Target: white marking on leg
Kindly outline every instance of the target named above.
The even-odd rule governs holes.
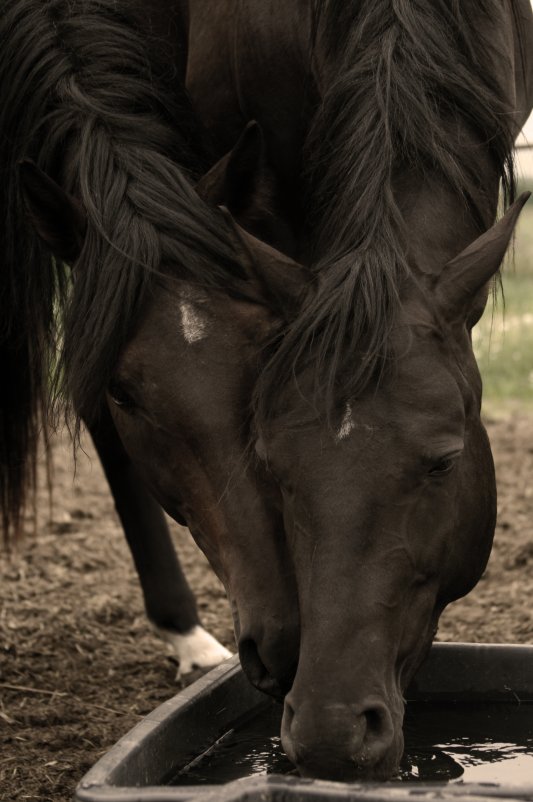
[[[157,627],[155,628],[157,632],[167,643],[179,664],[177,680],[181,675],[185,675],[197,669],[206,669],[214,667],[230,657],[232,653],[221,644],[201,626],[196,626],[187,633],[181,634]]]
[[[193,343],[203,339],[206,335],[206,329],[207,325],[205,320],[200,313],[197,306],[193,304],[190,300],[182,300],[180,303],[181,326],[184,338],[189,343]]]
[[[336,435],[336,441],[339,442],[344,439],[348,437],[351,432],[355,427],[352,417],[352,409],[350,404],[346,402],[345,412],[342,420],[341,425]]]

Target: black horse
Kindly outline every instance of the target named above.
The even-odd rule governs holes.
[[[270,509],[271,488],[250,464],[247,454],[249,402],[257,368],[257,331],[271,331],[272,315],[262,303],[266,279],[286,260],[254,242],[243,245],[238,227],[223,211],[208,203],[210,179],[196,192],[194,185],[210,161],[205,139],[180,82],[181,39],[177,39],[159,63],[150,50],[147,29],[157,30],[157,18],[145,25],[109,0],[9,0],[3,7],[0,30],[2,230],[0,484],[4,532],[9,539],[20,527],[25,497],[34,485],[37,441],[52,416],[64,407],[86,423],[102,461],[140,578],[149,619],[174,648],[183,673],[220,662],[229,653],[200,627],[195,602],[177,561],[163,514],[149,487],[177,520],[188,523],[207,553],[211,540],[246,539],[250,530],[263,531],[273,564],[281,559],[279,542],[282,529],[279,511]],[[225,549],[239,581],[248,563],[260,560],[233,545]],[[139,394],[149,392],[156,403],[132,410]],[[122,419],[119,438],[108,407]],[[129,420],[134,422],[136,448],[130,448]],[[220,564],[215,567],[228,584],[228,569]],[[121,377],[130,364],[133,368],[126,382]],[[145,339],[142,349],[135,344],[139,334]]]
[[[301,632],[296,676],[288,676],[282,734],[285,749],[302,773],[327,777],[391,776],[402,750],[403,691],[430,645],[442,608],[474,587],[486,564],[494,531],[496,492],[490,447],[480,419],[481,383],[471,346],[471,331],[486,306],[489,282],[497,273],[525,196],[514,202],[513,140],[533,107],[533,26],[530,0],[367,0],[282,2],[198,0],[190,4],[187,82],[193,101],[222,154],[247,119],[256,118],[264,134],[265,154],[258,175],[268,168],[273,211],[281,211],[294,236],[291,254],[311,263],[313,277],[304,300],[286,328],[255,390],[256,450],[280,486],[288,548],[294,564]],[[272,662],[268,650],[259,644],[256,660],[268,669]],[[500,189],[506,215],[494,225]]]
[[[488,281],[497,273],[525,196],[513,203],[512,138],[532,106],[531,12],[525,1],[473,0],[466,9],[451,1],[361,0],[298,3],[204,0],[176,4],[188,26],[187,83],[220,159],[193,189],[169,153],[180,125],[163,126],[168,138],[155,134],[173,106],[157,102],[147,80],[133,101],[130,67],[116,80],[129,34],[112,69],[97,44],[107,39],[94,23],[106,10],[115,21],[117,3],[10,0],[10,53],[1,82],[5,102],[0,120],[11,167],[24,154],[54,178],[26,166],[21,176],[31,217],[54,252],[75,263],[72,289],[60,306],[66,310],[59,374],[79,413],[90,420],[105,396],[124,451],[168,513],[185,521],[228,589],[242,664],[256,686],[285,698],[282,743],[302,773],[330,777],[391,777],[402,750],[403,690],[428,649],[444,606],[473,587],[486,564],[494,531],[495,485],[490,449],[480,418],[481,385],[469,333],[485,307]],[[29,287],[33,299],[17,342],[15,319],[27,299],[15,295],[9,332],[29,367],[30,389],[40,389],[33,366],[50,342],[51,296],[67,292],[34,242],[29,254],[16,249],[28,232],[11,189],[6,253],[12,288]],[[200,195],[226,205],[247,231],[200,200]],[[494,224],[500,179],[509,210]],[[274,246],[313,264],[310,275]],[[248,119],[257,118],[228,155],[224,156]],[[79,26],[74,8],[94,10]],[[170,4],[153,1],[152,20]],[[20,453],[25,427],[10,453]]]

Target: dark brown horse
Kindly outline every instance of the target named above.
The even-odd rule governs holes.
[[[182,52],[178,43],[160,65],[148,49],[147,29],[157,30],[157,18],[142,27],[109,0],[10,0],[3,6],[0,24],[0,109],[2,226],[0,484],[4,531],[12,534],[19,526],[25,495],[33,482],[38,434],[52,414],[65,406],[87,424],[106,472],[142,584],[148,615],[161,634],[173,644],[183,672],[218,662],[228,653],[200,628],[194,599],[180,570],[158,500],[178,521],[187,522],[228,588],[240,633],[251,642],[275,642],[281,630],[296,645],[297,614],[286,615],[293,602],[279,510],[271,505],[272,486],[249,457],[249,406],[259,361],[259,344],[280,321],[268,292],[269,276],[286,267],[285,258],[251,241],[244,247],[238,228],[225,213],[203,200],[193,186],[209,162],[204,134],[179,83],[179,70],[168,65]],[[270,674],[290,675],[292,667],[273,661]],[[264,547],[260,555],[248,534],[262,532]],[[261,612],[268,607],[274,635],[261,622]],[[265,558],[271,564],[274,577],[264,577]],[[198,190],[208,199],[209,180]],[[295,662],[286,652],[279,660]]]
[[[391,776],[402,751],[403,690],[428,649],[444,606],[473,588],[486,565],[494,532],[496,492],[490,447],[480,417],[481,385],[469,334],[485,308],[489,281],[497,274],[525,196],[514,202],[512,144],[533,105],[533,23],[528,0],[475,0],[465,5],[445,0],[366,0],[309,2],[197,0],[191,3],[187,81],[194,102],[222,154],[247,119],[258,119],[266,138],[266,160],[276,180],[273,197],[295,234],[293,253],[311,261],[314,279],[296,317],[289,324],[256,390],[256,451],[280,486],[287,543],[295,569],[301,632],[298,668],[285,701],[282,737],[285,750],[303,773],[323,777]],[[500,186],[508,213],[494,226]],[[258,658],[268,665],[268,655],[258,649]]]
[[[0,120],[11,168],[22,155],[34,160],[10,186],[6,260],[14,290],[6,354],[31,372],[46,345],[53,300],[60,277],[32,239],[30,250],[17,251],[28,232],[20,211],[22,187],[35,225],[56,253],[75,264],[72,294],[61,305],[67,310],[61,376],[79,412],[90,421],[106,396],[125,465],[140,476],[169,513],[186,522],[229,590],[242,664],[255,685],[285,698],[284,748],[303,773],[329,777],[392,776],[402,749],[403,689],[423,658],[444,606],[473,587],[486,563],[494,530],[495,492],[491,454],[479,416],[481,387],[469,335],[486,302],[486,284],[498,270],[523,199],[494,226],[499,180],[503,179],[507,204],[513,199],[511,155],[513,136],[531,107],[531,15],[526,4],[477,0],[461,11],[456,3],[370,0],[343,3],[219,2],[171,3],[189,23],[187,81],[214,144],[213,167],[194,191],[183,173],[184,155],[175,153],[184,115],[164,124],[174,103],[132,72],[126,59],[132,31],[106,52],[109,19],[96,37],[94,13],[76,25],[76,7],[117,18],[116,3],[9,0],[10,14],[25,14],[27,27],[3,22],[12,44],[1,81],[4,103]],[[313,276],[236,226],[228,214],[209,207],[199,196],[224,203],[249,232],[313,263]],[[168,14],[169,3],[153,1],[149,11],[154,30],[166,31],[157,12]],[[262,125],[249,128],[229,156],[223,157],[251,117]],[[33,59],[16,60],[25,41],[33,42]],[[183,62],[183,37],[167,51]],[[258,459],[246,449],[252,437]]]

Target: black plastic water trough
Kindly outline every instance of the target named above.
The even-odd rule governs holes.
[[[533,801],[533,776],[517,776],[504,782],[402,782],[351,784],[304,780],[297,777],[274,774],[247,777],[222,785],[168,785],[177,775],[193,766],[245,718],[274,705],[249,685],[240,668],[237,658],[233,658],[154,710],[116,744],[85,776],[76,790],[76,802],[262,802],[422,802],[456,802],[460,799],[476,802],[499,799]],[[533,746],[533,646],[477,644],[436,644],[407,693],[407,699],[415,704],[448,705],[443,710],[460,709],[462,705],[488,706],[492,709],[519,711]]]

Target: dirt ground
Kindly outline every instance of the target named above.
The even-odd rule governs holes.
[[[177,691],[176,668],[144,618],[138,584],[99,464],[89,448],[79,456],[75,479],[68,441],[58,441],[54,446],[56,464],[54,510],[48,520],[46,493],[41,492],[36,539],[29,536],[15,559],[0,562],[0,801],[67,802],[83,774],[112,744],[150,710]],[[522,414],[488,423],[498,470],[499,492],[499,520],[496,542],[488,569],[474,593],[445,611],[438,638],[452,640],[533,643],[533,415]],[[230,649],[233,641],[229,611],[222,589],[185,529],[174,527],[176,544],[191,583],[197,594],[204,623]]]

